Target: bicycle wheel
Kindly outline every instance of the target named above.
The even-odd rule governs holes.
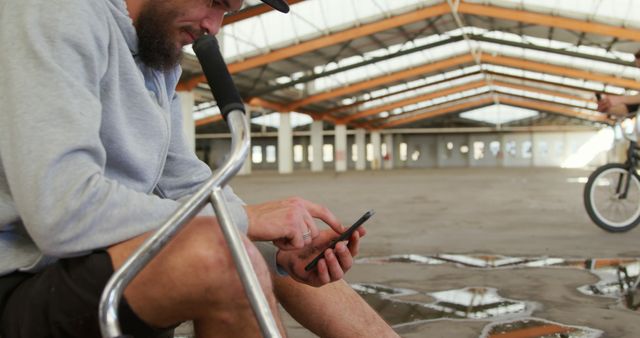
[[[626,198],[622,197],[629,173],[623,164],[615,163],[611,163],[597,168],[590,176],[585,186],[583,197],[587,212],[592,221],[601,228],[610,232],[622,232],[630,230],[640,222],[640,182],[636,176],[632,174],[630,179]]]

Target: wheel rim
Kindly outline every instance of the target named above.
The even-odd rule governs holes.
[[[623,186],[629,172],[622,168],[612,168],[604,171],[596,177],[590,192],[590,197],[592,208],[597,218],[608,226],[618,228],[629,226],[640,217],[640,182],[633,176],[631,177],[628,191],[626,199],[620,199],[616,191],[618,180],[622,178]]]

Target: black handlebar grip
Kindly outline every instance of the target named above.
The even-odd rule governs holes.
[[[241,110],[244,114],[245,110],[244,105],[221,54],[218,43],[215,37],[210,35],[203,35],[193,43],[193,49],[202,67],[204,74],[223,117],[226,120],[228,114],[233,110]]]

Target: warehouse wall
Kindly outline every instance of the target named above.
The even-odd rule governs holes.
[[[611,151],[605,151],[613,146],[613,140],[598,140],[598,146],[593,145],[600,132],[568,131],[566,132],[534,132],[450,134],[393,134],[393,157],[387,156],[386,160],[392,162],[394,168],[499,167],[530,167],[597,166],[605,163],[612,158]],[[277,170],[277,137],[254,137],[251,142],[252,170]],[[215,139],[213,140],[198,140],[198,155],[208,162],[215,169],[228,151],[230,143],[228,139]],[[303,171],[310,170],[309,137],[303,136],[293,137],[294,170]],[[324,155],[323,170],[334,170],[333,153],[334,137],[325,135],[323,139],[324,147]],[[347,138],[347,170],[355,170],[355,137],[350,134]],[[371,169],[372,151],[369,139],[367,137],[367,169]]]

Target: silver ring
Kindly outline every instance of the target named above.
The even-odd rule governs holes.
[[[305,233],[303,233],[303,240],[307,240],[307,239],[311,238],[311,235],[309,231]]]

